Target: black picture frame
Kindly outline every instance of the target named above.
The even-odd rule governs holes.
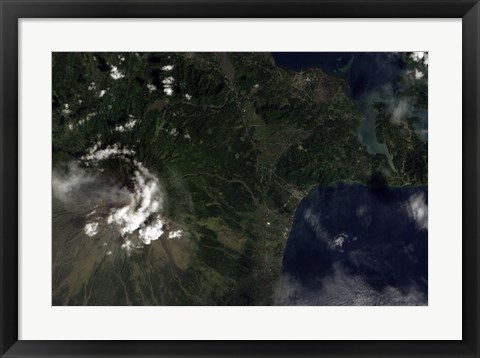
[[[480,5],[477,0],[310,0],[243,0],[137,0],[63,0],[0,0],[1,25],[2,31],[0,46],[1,60],[0,174],[0,260],[0,356],[5,357],[32,357],[65,356],[87,357],[100,356],[151,356],[168,357],[172,356],[259,357],[275,356],[322,357],[479,357],[479,311],[478,307],[479,275],[478,215],[479,195],[479,107]],[[462,319],[463,339],[459,341],[28,341],[18,340],[18,117],[18,19],[23,18],[156,18],[186,17],[235,18],[313,18],[462,18],[463,144],[463,177],[462,260],[463,306]]]

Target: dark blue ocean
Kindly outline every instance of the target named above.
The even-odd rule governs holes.
[[[301,202],[296,212],[284,253],[282,269],[282,283],[278,299],[278,304],[327,305],[426,305],[428,296],[428,193],[427,186],[413,187],[370,187],[365,185],[339,183],[325,188],[316,187]]]

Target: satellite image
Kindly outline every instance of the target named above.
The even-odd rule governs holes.
[[[280,52],[276,53],[244,52],[219,53],[207,52],[106,52],[53,52],[52,57],[52,304],[56,306],[267,306],[271,305],[336,306],[403,306],[428,304],[428,52]]]

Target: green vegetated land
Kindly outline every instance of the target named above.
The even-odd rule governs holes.
[[[317,68],[297,73],[278,68],[270,53],[53,53],[53,168],[79,159],[100,139],[104,147],[115,144],[135,151],[135,158],[160,180],[165,193],[163,215],[186,234],[179,240],[161,238],[129,254],[120,249],[107,256],[102,245],[104,237],[84,237],[72,239],[65,231],[66,221],[76,220],[74,216],[54,215],[53,238],[53,305],[272,305],[281,269],[282,254],[294,212],[299,202],[317,184],[327,185],[340,180],[389,185],[415,185],[427,183],[427,142],[416,133],[420,119],[414,116],[401,118],[394,124],[385,102],[375,102],[377,139],[389,148],[396,171],[392,170],[384,154],[371,155],[358,139],[357,129],[363,117],[346,93],[344,81],[328,76]],[[404,93],[417,108],[427,108],[426,79],[402,85]],[[110,175],[118,181],[127,180],[132,168],[120,160],[111,160],[103,164],[103,175]],[[117,126],[126,124],[131,117],[138,121],[132,129],[121,132],[113,130]],[[164,91],[165,78],[172,76],[171,95]],[[125,76],[115,80],[110,74],[114,65]],[[408,66],[426,71],[425,64],[409,61]],[[170,71],[161,70],[166,65],[174,65]],[[66,203],[53,203],[66,210]],[[111,241],[123,239],[112,234]]]

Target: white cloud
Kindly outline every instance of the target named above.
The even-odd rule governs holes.
[[[415,61],[418,62],[422,62],[426,65],[428,65],[428,52],[413,52],[410,57]]]
[[[366,214],[368,210],[366,205],[359,205],[361,206],[357,207],[356,211],[356,215],[360,218],[362,217]]]
[[[173,92],[172,86],[175,80],[174,79],[172,76],[167,76],[162,82],[164,86],[164,93],[165,93],[169,96],[170,96],[174,93]]]
[[[391,108],[392,113],[391,118],[391,122],[398,125],[399,124],[403,121],[408,114],[411,108],[409,101],[407,98],[402,98],[397,102],[393,104],[393,108]]]
[[[168,239],[179,238],[181,238],[183,233],[183,231],[181,230],[175,230],[177,231],[173,231],[169,232]]]
[[[97,115],[97,113],[95,112],[93,112],[86,115],[85,118],[80,119],[77,124],[79,125],[83,125],[88,122],[89,122],[91,118]],[[69,123],[68,126],[69,129],[72,130],[75,128],[75,124],[73,123]]]
[[[101,90],[99,94],[99,96],[100,98],[104,96],[106,92],[106,90]]]
[[[147,84],[146,86],[149,91],[152,92],[157,90],[157,87],[155,85],[151,84]]]
[[[120,247],[126,251],[129,256],[131,252],[131,251],[136,248],[140,248],[143,246],[134,244],[131,240],[127,239],[128,240],[125,240],[124,244]]]
[[[173,77],[171,76],[166,77],[162,82],[165,85],[172,85],[174,82],[175,81]]]
[[[428,206],[426,202],[425,196],[422,192],[418,194],[415,194],[410,197],[405,206],[408,214],[411,219],[414,220],[418,227],[422,230],[428,230]]]
[[[406,290],[401,291],[397,288],[390,286],[386,286],[381,290],[374,290],[361,276],[348,274],[340,263],[333,264],[333,272],[324,278],[318,286],[304,286],[301,281],[289,274],[282,274],[280,286],[277,292],[276,299],[276,304],[281,305],[353,306],[371,306],[384,305],[394,306],[427,305],[427,298],[425,294],[421,292],[413,285]]]
[[[144,228],[139,230],[139,236],[142,241],[146,244],[150,244],[151,241],[159,239],[160,237],[163,233],[163,227],[164,223],[160,217],[158,217],[155,221],[155,222],[148,226]]]
[[[54,170],[53,181],[54,195],[68,200],[73,198],[68,195],[76,190],[77,196],[83,195],[82,185],[89,184],[89,190],[93,192],[95,197],[105,209],[94,210],[84,215],[88,218],[95,213],[95,222],[89,222],[84,229],[86,235],[93,236],[97,234],[99,226],[103,220],[107,225],[112,225],[120,234],[124,240],[122,247],[129,254],[133,249],[142,247],[161,237],[166,220],[161,215],[164,196],[159,180],[140,162],[133,159],[126,159],[125,155],[135,155],[134,151],[126,148],[122,148],[117,144],[101,149],[102,143],[98,140],[81,159],[85,165],[96,164],[103,160],[114,157],[129,161],[135,168],[131,180],[132,185],[128,190],[124,187],[116,186],[99,176],[91,175],[92,169],[84,169],[72,164],[72,168],[67,174],[60,176]],[[177,229],[175,237],[180,237],[183,231]]]
[[[312,229],[316,234],[316,236],[320,239],[329,241],[330,236],[329,236],[328,232],[324,229],[322,224],[319,219],[317,214],[313,212],[313,211],[310,207],[305,210],[304,214],[304,218],[306,222],[310,225]]]
[[[114,130],[120,132],[124,132],[128,130],[132,130],[136,124],[136,120],[132,118],[131,118],[123,125],[117,125]]]
[[[68,168],[66,173],[63,173],[58,170],[53,170],[52,177],[52,188],[54,197],[65,202],[69,201],[74,193],[81,188],[86,185],[91,184],[97,180],[95,176],[75,164],[70,164]]]
[[[62,114],[67,115],[71,113],[71,110],[69,108],[69,104],[65,104],[64,107],[64,109],[62,109]]]
[[[112,66],[110,72],[110,76],[115,80],[117,80],[125,77],[125,76],[116,66]]]
[[[415,69],[415,78],[417,79],[421,79],[424,75],[425,74],[417,69]]]
[[[86,123],[87,122],[93,117],[97,115],[97,113],[96,112],[92,112],[92,113],[87,114],[85,118]]]
[[[337,250],[343,252],[342,248],[344,243],[348,240],[349,236],[348,234],[342,233],[341,234],[334,238],[329,242],[329,247]]]
[[[89,162],[96,162],[107,159],[113,156],[124,155],[134,155],[135,153],[134,151],[126,148],[121,148],[116,144],[112,145],[100,150],[97,148],[102,144],[98,142],[95,145],[87,150],[88,154],[81,157],[82,160]]]
[[[174,67],[174,65],[166,65],[162,67],[162,70],[165,71],[171,71]]]
[[[91,222],[93,223],[87,223],[84,228],[85,234],[91,237],[95,236],[98,232],[98,225],[100,225],[96,222]]]
[[[163,229],[164,220],[158,215],[162,208],[163,200],[163,195],[158,180],[140,163],[134,160],[134,163],[137,167],[132,180],[134,186],[130,195],[130,203],[123,207],[116,209],[112,209],[107,219],[107,223],[116,226],[120,234],[124,237],[137,231],[138,229],[139,239],[145,244],[149,244],[153,240],[157,240],[163,233]],[[125,249],[128,251],[131,244],[127,243],[131,239],[127,239]],[[155,214],[155,220],[149,224],[148,223]]]

